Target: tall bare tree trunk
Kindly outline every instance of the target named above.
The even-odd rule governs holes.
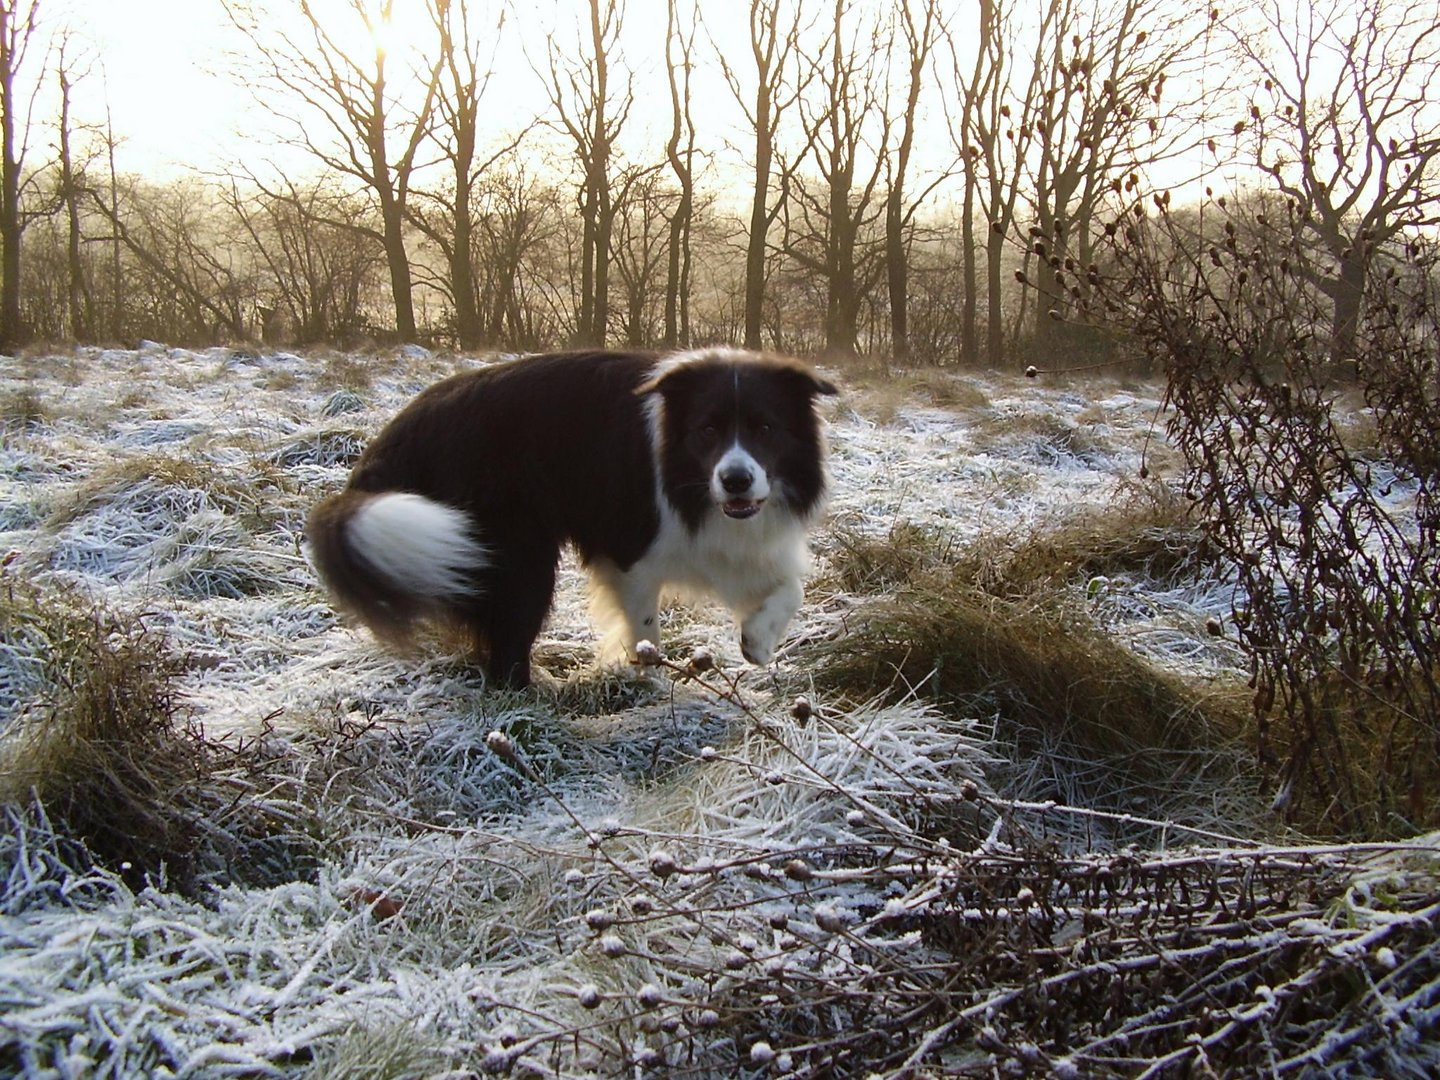
[[[71,144],[71,81],[62,50],[58,75],[61,93],[61,107],[59,128],[60,197],[64,205],[67,227],[66,257],[67,269],[67,294],[70,336],[77,341],[90,341],[93,333],[91,305],[81,252],[82,234],[79,207],[80,184],[75,173]]]
[[[691,48],[693,41],[693,24],[688,36],[681,35],[679,65],[681,78],[677,81],[677,63],[672,51],[677,43],[676,0],[668,0],[666,48],[667,68],[672,110],[672,130],[667,146],[667,156],[679,190],[675,209],[670,219],[664,321],[664,345],[669,348],[689,344],[690,241],[694,198],[693,162],[695,134],[690,108]]]
[[[16,121],[22,111],[17,100],[16,78],[37,17],[38,1],[0,0],[0,347],[12,348],[24,342],[26,335],[22,322],[20,297],[21,243],[20,191],[23,145],[17,145],[20,135]]]
[[[914,139],[918,103],[937,27],[938,14],[936,0],[923,0],[922,23],[917,27],[910,0],[902,0],[898,10],[904,29],[908,77],[905,106],[901,119],[902,131],[891,174],[885,214],[885,237],[887,279],[891,328],[891,348],[893,360],[903,364],[910,359],[908,303],[909,254],[906,233],[909,218],[905,200],[905,188]]]
[[[109,295],[110,307],[107,330],[109,336],[114,342],[122,339],[124,327],[122,300],[122,241],[119,228],[112,225],[110,238],[110,284]],[[107,103],[106,122],[106,142],[108,169],[107,216],[111,222],[119,221],[119,180],[115,152],[118,142]]]
[[[574,338],[577,344],[600,345],[605,341],[609,320],[609,269],[613,228],[617,207],[612,194],[610,173],[612,150],[633,99],[628,87],[615,115],[610,112],[610,65],[619,37],[623,6],[616,0],[588,0],[588,41],[574,67],[561,71],[561,56],[552,41],[549,54],[550,69],[548,91],[560,125],[571,138],[582,173],[581,204],[581,281]]]
[[[781,177],[780,191],[772,204],[771,191],[775,178],[775,142],[785,103],[781,101],[789,68],[798,48],[799,14],[785,27],[781,27],[781,0],[751,0],[749,7],[749,40],[757,78],[753,98],[747,99],[733,73],[726,67],[733,95],[749,114],[754,136],[754,154],[746,250],[744,289],[744,345],[752,350],[762,348],[769,228],[784,208],[786,180]],[[796,77],[796,95],[803,80]]]

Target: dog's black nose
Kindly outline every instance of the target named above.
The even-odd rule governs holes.
[[[746,467],[732,467],[721,472],[719,478],[724,491],[728,494],[736,495],[744,493],[750,490],[753,484],[753,473]]]

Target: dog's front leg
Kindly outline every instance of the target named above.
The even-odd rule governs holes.
[[[799,608],[803,599],[803,589],[798,580],[785,580],[765,597],[759,607],[743,619],[741,627],[741,650],[745,659],[754,664],[762,666],[769,664],[789,623]]]
[[[637,567],[626,573],[610,563],[601,563],[591,567],[591,594],[592,612],[596,620],[606,631],[601,647],[601,660],[606,663],[623,663],[634,660],[639,642],[647,640],[659,645],[659,621],[658,617],[660,584]]]

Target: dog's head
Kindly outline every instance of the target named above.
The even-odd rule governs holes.
[[[691,528],[697,529],[707,514],[716,511],[738,521],[753,518],[775,504],[803,517],[817,506],[824,492],[823,446],[814,405],[817,396],[837,393],[835,386],[797,362],[726,350],[712,350],[662,361],[639,392],[649,397],[663,492]]]

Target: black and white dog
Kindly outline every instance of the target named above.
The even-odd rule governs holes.
[[[593,613],[611,629],[610,646],[632,657],[640,640],[655,640],[662,589],[706,592],[723,602],[740,621],[742,654],[754,664],[768,664],[801,601],[807,529],[822,504],[826,484],[824,449],[814,399],[837,388],[799,363],[727,349],[707,349],[665,357],[629,352],[572,352],[528,357],[453,376],[423,391],[366,447],[344,490],[316,505],[306,525],[311,556],[337,602],[385,639],[405,643],[418,619],[455,623],[467,630],[491,680],[518,688],[530,680],[530,650],[550,609],[561,546],[572,544],[590,575]]]

